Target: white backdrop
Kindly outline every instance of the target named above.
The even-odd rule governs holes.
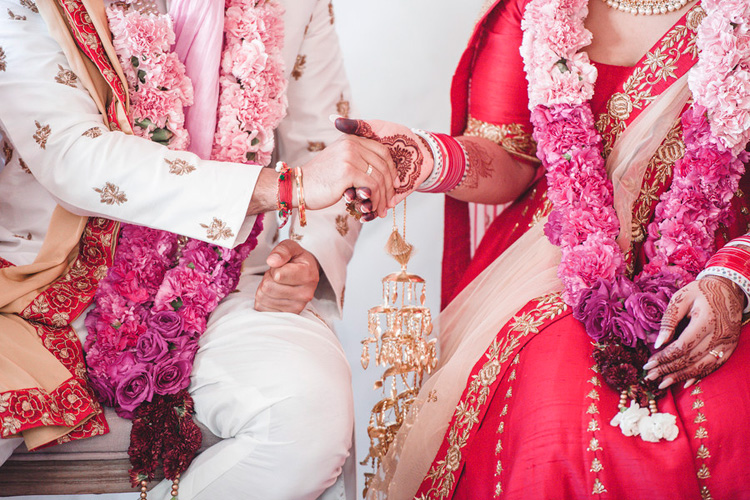
[[[337,26],[353,91],[353,103],[360,117],[393,121],[428,130],[448,132],[450,113],[449,91],[452,74],[465,45],[483,0],[334,0]],[[365,224],[350,266],[343,320],[336,323],[336,330],[342,341],[352,368],[355,408],[357,462],[365,458],[369,445],[366,429],[372,406],[383,396],[373,389],[373,383],[382,373],[382,369],[371,364],[366,372],[360,365],[361,341],[367,334],[367,310],[381,302],[381,277],[398,270],[398,265],[382,250],[391,230],[392,220],[388,218]],[[428,284],[428,305],[436,319],[439,309],[440,262],[442,255],[442,196],[416,194],[408,199],[407,240],[417,248],[408,270],[425,278]],[[133,500],[137,493],[112,495],[78,496],[15,497],[16,500]],[[358,498],[363,487],[363,475],[370,467],[358,466]]]

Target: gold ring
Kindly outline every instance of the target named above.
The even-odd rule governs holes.
[[[712,350],[708,353],[712,355],[718,360],[722,359],[724,355],[724,352],[722,351]]]
[[[372,165],[369,165],[368,163],[368,167],[366,171],[366,173],[369,177],[372,173],[373,169]]]

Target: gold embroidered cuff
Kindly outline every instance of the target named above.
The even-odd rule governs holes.
[[[499,145],[510,154],[524,160],[539,164],[542,162],[536,157],[536,144],[532,137],[531,133],[527,132],[522,124],[515,123],[511,124],[495,124],[482,121],[470,116],[464,134],[467,136],[482,137],[491,141]]]

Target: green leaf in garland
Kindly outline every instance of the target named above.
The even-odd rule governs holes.
[[[151,140],[155,142],[159,143],[163,145],[167,145],[169,141],[172,137],[173,133],[166,128],[156,128],[151,134]]]
[[[176,311],[180,309],[183,305],[184,304],[181,298],[179,297],[170,302],[170,304],[173,308]]]
[[[137,68],[138,67],[140,63],[137,57],[136,56],[132,56],[130,60],[130,61],[132,65],[133,66]]]
[[[139,70],[138,73],[138,79],[140,82],[145,84],[146,80],[146,72],[143,70]]]

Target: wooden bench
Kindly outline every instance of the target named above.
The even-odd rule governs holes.
[[[71,442],[29,453],[22,444],[0,468],[0,497],[27,495],[64,495],[138,492],[131,486],[128,472],[130,464],[127,452],[129,446],[131,422],[117,416],[112,408],[106,408],[105,413],[111,432],[105,435]],[[221,440],[205,428],[202,424],[197,423],[204,435],[200,452]],[[160,475],[150,484],[149,488],[164,478],[159,470]]]

